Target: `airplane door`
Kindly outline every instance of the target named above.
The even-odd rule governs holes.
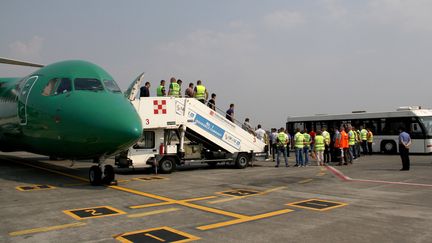
[[[24,82],[22,87],[20,88],[20,92],[18,102],[18,116],[20,123],[20,125],[27,125],[27,106],[29,95],[32,89],[38,78],[38,76],[31,76]]]

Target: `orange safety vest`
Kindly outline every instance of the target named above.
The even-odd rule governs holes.
[[[340,148],[349,148],[349,138],[348,134],[344,131],[343,131],[340,133],[341,135]]]

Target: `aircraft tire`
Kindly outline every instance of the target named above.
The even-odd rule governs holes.
[[[235,164],[236,168],[241,169],[242,169],[246,168],[249,162],[249,156],[247,154],[241,153],[243,154],[239,154],[238,156]]]
[[[113,182],[115,178],[115,174],[113,166],[109,165],[105,165],[104,170],[104,177],[102,179],[102,183],[108,185],[110,185],[112,181]]]
[[[102,177],[102,172],[99,166],[94,165],[94,166],[91,167],[89,171],[89,180],[91,184],[91,185],[96,186],[101,185],[102,180],[101,175]]]

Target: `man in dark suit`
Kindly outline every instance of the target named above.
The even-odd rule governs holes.
[[[146,82],[145,85],[140,88],[140,97],[150,97],[150,93],[149,89],[150,87],[150,83],[148,82]]]

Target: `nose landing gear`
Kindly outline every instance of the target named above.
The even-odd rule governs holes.
[[[89,173],[89,180],[91,184],[91,185],[95,186],[102,185],[102,184],[107,185],[116,184],[115,178],[115,174],[113,166],[109,165],[105,165],[102,161],[102,159],[99,159],[94,162],[98,162],[98,165],[95,165],[90,168]]]

